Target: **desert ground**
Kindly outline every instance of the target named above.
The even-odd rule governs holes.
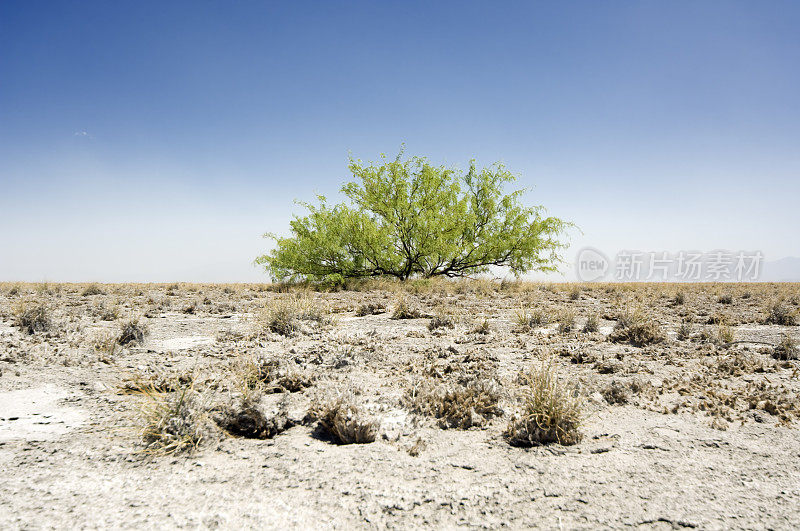
[[[336,292],[276,285],[0,284],[0,528],[101,527],[128,528],[485,527],[584,529],[633,527],[651,529],[800,528],[800,363],[798,359],[800,286],[791,284],[545,284],[475,280],[465,281],[364,282]]]

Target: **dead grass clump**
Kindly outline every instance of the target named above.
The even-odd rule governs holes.
[[[800,358],[800,353],[798,350],[795,340],[788,334],[783,334],[781,340],[778,345],[774,347],[772,355],[774,359],[782,361],[793,360]]]
[[[597,332],[599,328],[599,316],[596,314],[590,314],[587,318],[582,329],[582,333],[590,333]]]
[[[381,314],[386,312],[386,308],[385,304],[377,302],[372,301],[367,303],[361,304],[358,308],[356,312],[356,316],[360,317],[364,317],[364,316]]]
[[[409,319],[415,319],[425,317],[425,314],[418,309],[412,306],[404,296],[397,299],[391,318],[396,320]]]
[[[374,442],[380,425],[379,421],[366,415],[361,407],[356,404],[354,397],[350,394],[342,394],[335,398],[312,407],[308,414],[309,418],[317,420],[319,428],[329,435],[339,444],[362,444]]]
[[[473,328],[470,333],[474,334],[478,334],[487,335],[490,333],[490,323],[488,319],[484,318],[484,319],[476,324]]]
[[[559,333],[563,334],[568,333],[574,329],[575,323],[575,313],[570,310],[565,310],[560,312],[557,319],[558,326],[557,327]]]
[[[441,328],[447,328],[451,329],[455,328],[456,320],[455,316],[443,310],[436,312],[431,319],[428,325],[428,329],[431,331]]]
[[[99,295],[105,295],[105,292],[101,289],[99,285],[93,283],[86,287],[81,293],[83,297]]]
[[[119,316],[119,308],[116,306],[107,307],[103,302],[101,302],[94,306],[91,311],[92,315],[96,317],[102,321],[112,321],[116,320]]]
[[[601,390],[601,394],[606,401],[607,402],[612,405],[619,405],[628,403],[629,399],[629,392],[627,387],[623,384],[612,379],[612,382]]]
[[[261,319],[265,328],[275,333],[286,336],[305,331],[304,323],[314,323],[318,325],[327,325],[333,322],[330,316],[330,312],[319,303],[310,297],[304,296],[296,296],[278,300],[264,311]]]
[[[539,309],[533,310],[530,312],[522,309],[517,311],[515,317],[515,321],[520,330],[527,331],[532,330],[538,327],[542,327],[548,325],[551,321],[550,316],[544,311]]]
[[[269,439],[295,425],[289,418],[285,404],[281,404],[274,410],[270,411],[264,406],[258,393],[254,393],[243,396],[236,406],[226,405],[217,408],[213,415],[214,420],[218,426],[231,434],[247,438],[262,439]]]
[[[140,322],[137,318],[133,318],[122,323],[120,333],[117,339],[117,343],[123,346],[131,344],[136,344],[141,345],[144,341],[145,336],[149,333],[146,324]]]
[[[141,389],[147,399],[147,404],[143,407],[142,412],[145,422],[142,432],[142,437],[147,451],[163,454],[171,454],[196,450],[203,441],[210,438],[209,419],[201,394],[188,386],[175,393],[163,394],[151,389]]]
[[[664,341],[665,337],[663,333],[657,324],[648,318],[639,310],[627,311],[618,317],[617,323],[613,331],[609,336],[609,340],[616,343],[627,342],[639,347]]]
[[[573,301],[578,301],[581,297],[581,289],[579,286],[575,285],[570,289],[569,294],[569,299]]]
[[[495,380],[479,379],[474,379],[466,384],[452,383],[445,383],[433,384],[426,382],[409,390],[406,400],[412,411],[439,419],[439,426],[446,429],[450,428],[465,429],[475,426],[484,426],[491,418],[503,414],[499,404],[501,397],[500,387]]]
[[[265,393],[298,392],[313,385],[314,375],[299,369],[293,361],[272,357],[247,359],[239,368],[237,372],[237,378],[243,391],[248,390],[256,390]]]
[[[678,291],[673,298],[673,303],[676,305],[683,305],[686,301],[686,295],[684,291]]]
[[[729,293],[724,293],[718,297],[717,302],[720,304],[732,304],[733,302],[733,296]]]
[[[521,398],[521,410],[510,421],[504,435],[512,446],[535,446],[552,443],[567,445],[575,444],[581,440],[582,436],[579,429],[582,418],[582,402],[575,391],[567,387],[558,377],[554,362],[551,360],[527,373],[520,374],[520,378],[524,385]]]
[[[678,329],[677,334],[677,338],[683,341],[688,340],[692,337],[693,331],[691,323],[688,320],[684,319]]]
[[[783,300],[778,300],[773,302],[766,308],[767,315],[764,321],[765,324],[772,324],[788,326],[792,326],[797,325],[796,312],[791,309]]]
[[[36,303],[37,304],[20,304],[14,311],[14,324],[23,332],[30,334],[42,333],[50,330],[52,323],[48,309],[45,305]]]

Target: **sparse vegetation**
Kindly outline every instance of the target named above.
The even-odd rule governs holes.
[[[797,325],[796,314],[797,312],[793,310],[789,306],[784,300],[776,300],[769,304],[766,311],[767,315],[764,321],[767,324],[771,324],[787,326],[793,326]]]
[[[309,412],[309,417],[318,421],[319,427],[339,444],[362,444],[374,442],[380,425],[379,421],[366,414],[361,406],[356,403],[355,398],[350,394],[344,393],[335,398],[314,406]]]
[[[500,388],[496,381],[476,378],[465,384],[444,382],[440,383],[433,383],[429,381],[424,381],[410,390],[407,396],[406,401],[413,411],[439,419],[439,425],[443,428],[452,428],[467,429],[474,426],[482,426],[491,419],[503,413],[499,403],[501,397]]]
[[[142,437],[146,450],[154,453],[171,454],[196,450],[203,441],[210,439],[209,419],[202,395],[189,385],[176,392],[170,393],[160,393],[152,389],[145,388],[141,389],[147,401],[142,410],[145,424],[142,430]]]
[[[627,310],[619,316],[614,329],[608,339],[613,342],[626,342],[639,347],[664,341],[665,337],[658,325],[645,315],[642,310]]]
[[[535,446],[553,443],[569,445],[578,443],[583,438],[579,430],[582,419],[582,403],[575,390],[568,387],[559,378],[553,360],[520,375],[522,387],[520,410],[511,420],[504,434],[511,445],[518,446]]]
[[[34,334],[46,332],[51,329],[52,323],[48,309],[45,305],[36,303],[22,303],[15,308],[14,315],[14,324],[23,332],[29,334]]]
[[[144,341],[144,339],[148,332],[147,326],[137,318],[133,318],[122,323],[119,335],[117,337],[117,342],[119,345],[126,346],[133,344],[141,345]]]

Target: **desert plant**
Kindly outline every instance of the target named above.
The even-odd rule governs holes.
[[[575,313],[570,310],[564,310],[559,313],[557,320],[558,326],[557,325],[558,332],[563,334],[572,331],[575,325]]]
[[[148,334],[148,329],[145,323],[141,322],[138,318],[134,318],[124,321],[121,325],[120,332],[117,338],[117,343],[123,346],[131,344],[142,344],[146,335]]]
[[[285,403],[281,403],[277,408],[271,411],[264,406],[258,393],[243,395],[235,405],[223,405],[215,408],[213,418],[217,425],[229,433],[247,438],[262,439],[269,439],[293,426],[294,422],[289,419]]]
[[[504,433],[509,443],[515,446],[534,446],[552,443],[567,445],[575,444],[581,440],[582,436],[579,430],[582,419],[582,402],[575,391],[569,388],[559,379],[554,361],[550,360],[526,373],[519,375],[523,386],[520,411],[512,417]]]
[[[81,295],[84,297],[98,295],[104,295],[105,293],[100,287],[99,285],[93,283],[88,286],[82,291]]]
[[[729,293],[724,293],[718,297],[718,303],[723,304],[732,304],[733,302],[733,296]]]
[[[764,321],[767,324],[772,324],[788,326],[793,326],[797,324],[796,317],[796,312],[791,309],[785,301],[781,300],[777,300],[770,303],[766,311],[767,315]]]
[[[319,428],[334,438],[338,444],[359,444],[370,443],[375,440],[380,425],[378,421],[366,415],[363,410],[356,402],[351,394],[340,394],[339,396],[328,401],[313,406],[309,411],[308,416],[318,421]]]
[[[14,308],[14,324],[22,331],[28,334],[34,334],[48,331],[51,327],[52,323],[48,309],[44,304],[35,303],[31,304],[23,303]]]
[[[682,320],[677,332],[677,338],[684,341],[690,339],[693,333],[691,322],[686,319]]]
[[[724,344],[728,344],[734,342],[734,332],[732,327],[727,324],[723,322],[717,326],[717,339],[719,343]]]
[[[384,303],[372,302],[366,302],[368,303],[361,304],[356,311],[356,316],[362,317],[370,315],[374,315],[384,313],[386,310],[386,306]]]
[[[456,323],[456,317],[453,312],[443,308],[439,308],[432,316],[427,328],[432,331],[441,328],[454,328]]]
[[[572,287],[569,292],[569,296],[570,300],[575,301],[579,300],[581,296],[581,288],[576,285],[572,286]]]
[[[315,378],[312,373],[299,369],[294,361],[273,357],[257,357],[255,358],[248,358],[241,362],[235,370],[235,377],[239,385],[240,391],[247,395],[252,389],[262,393],[297,392],[309,387],[313,384]]]
[[[208,417],[202,396],[189,385],[173,393],[160,393],[153,389],[142,388],[141,392],[145,395],[147,401],[142,410],[145,423],[141,433],[146,450],[155,453],[170,454],[196,450],[203,440],[209,437]]]
[[[627,342],[639,347],[663,341],[665,337],[658,325],[649,318],[640,310],[628,310],[619,316],[614,329],[609,336],[609,340],[613,342]]]
[[[686,299],[686,295],[684,291],[677,291],[673,299],[673,303],[677,305],[681,305],[685,303]]]
[[[523,190],[504,193],[504,186],[516,178],[500,164],[479,170],[473,160],[466,173],[433,164],[420,157],[403,160],[402,151],[393,162],[382,156],[379,164],[366,164],[351,158],[349,168],[356,180],[343,185],[342,191],[350,203],[329,207],[324,197],[319,196],[319,206],[302,203],[310,212],[306,217],[296,217],[291,223],[292,237],[282,237],[266,234],[278,242],[273,251],[256,259],[277,281],[286,279],[326,281],[333,278],[392,276],[404,280],[416,275],[426,278],[438,276],[459,277],[487,271],[492,266],[507,266],[515,276],[530,270],[553,271],[560,260],[559,251],[566,246],[559,239],[570,225],[555,217],[544,217],[542,207],[525,207],[519,203]]]
[[[489,419],[502,414],[502,409],[498,406],[501,396],[499,384],[495,380],[475,378],[464,385],[445,383],[434,384],[426,380],[409,390],[405,401],[413,411],[439,419],[439,427],[465,429],[475,426],[483,426]]]
[[[547,326],[551,321],[551,319],[547,312],[540,309],[536,309],[529,312],[523,309],[519,309],[515,314],[515,322],[522,330],[531,330],[537,327]]]
[[[425,317],[425,314],[416,307],[412,306],[404,296],[400,296],[395,302],[394,309],[391,318],[396,320],[411,319],[415,319]]]
[[[599,316],[596,314],[590,314],[587,318],[581,331],[585,333],[590,333],[597,332],[599,328]]]
[[[795,340],[788,334],[783,334],[781,340],[778,345],[774,347],[772,355],[774,359],[785,361],[798,359],[800,356]]]
[[[490,323],[488,319],[484,318],[484,319],[480,321],[475,325],[471,331],[471,333],[477,334],[481,334],[485,335],[490,333]]]
[[[275,333],[287,336],[304,329],[303,323],[315,323],[319,325],[328,325],[333,323],[329,310],[309,296],[292,296],[279,299],[262,311],[260,321],[263,327]]]
[[[613,379],[611,383],[602,389],[601,394],[606,401],[607,402],[612,405],[626,404],[629,400],[629,391],[625,385]]]

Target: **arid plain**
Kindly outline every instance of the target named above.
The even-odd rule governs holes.
[[[74,527],[393,527],[684,528],[800,528],[800,363],[798,359],[800,288],[797,284],[551,284],[481,281],[392,283],[376,281],[327,292],[272,285],[0,284],[0,528]]]

